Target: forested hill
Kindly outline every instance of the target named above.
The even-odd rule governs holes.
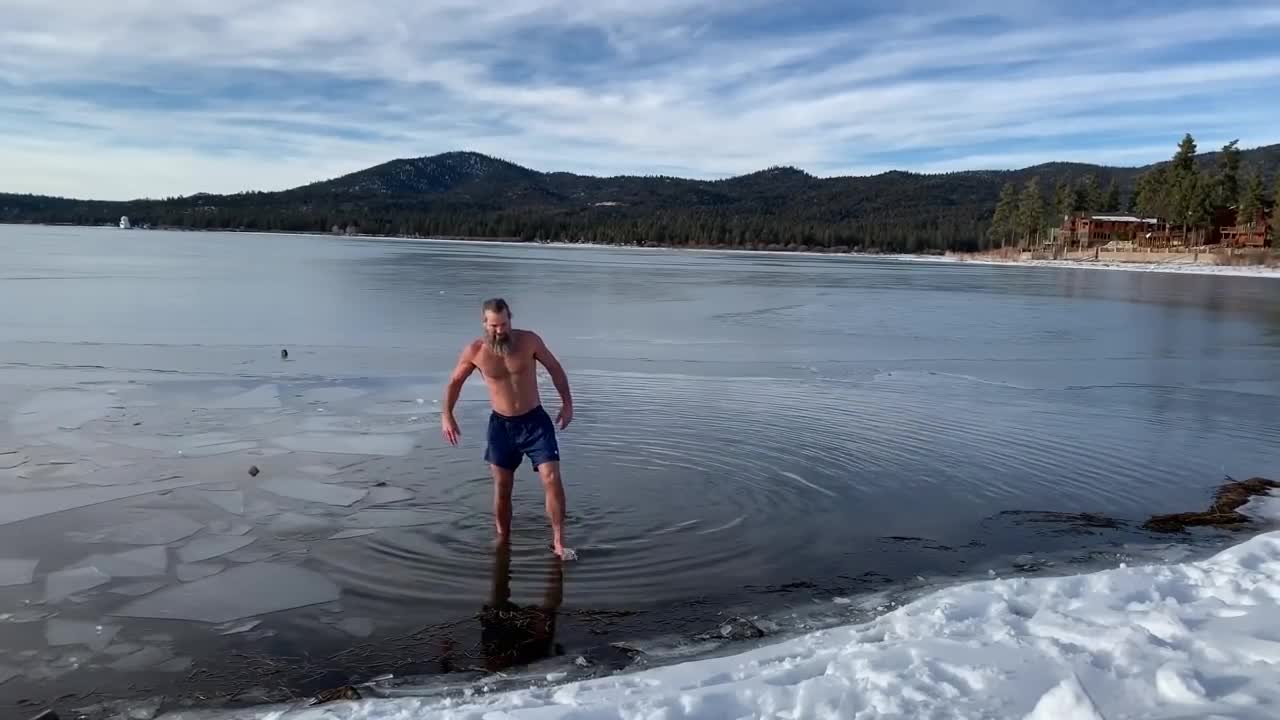
[[[656,245],[855,249],[912,252],[949,249],[976,250],[999,244],[988,230],[1003,186],[1034,186],[1044,195],[1044,222],[1048,226],[1062,207],[1092,210],[1127,210],[1139,177],[1150,169],[1052,163],[1011,171],[972,171],[937,174],[889,172],[874,176],[818,178],[798,169],[783,166],[714,182],[661,176],[592,177],[560,172],[540,172],[476,153],[454,152],[427,157],[395,160],[349,175],[288,190],[114,202],[0,193],[0,222],[98,224],[117,222],[122,215],[156,227],[301,231],[351,231],[369,234],[490,237]],[[1269,182],[1280,166],[1280,144],[1236,152],[1244,174],[1258,170]],[[1202,153],[1195,162],[1209,174],[1219,165],[1218,153]]]

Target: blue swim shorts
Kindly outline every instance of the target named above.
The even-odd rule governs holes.
[[[535,471],[542,463],[559,461],[560,457],[554,423],[543,407],[539,406],[519,416],[510,417],[493,412],[489,418],[487,444],[484,457],[487,463],[512,471],[518,468],[524,456],[528,455]]]

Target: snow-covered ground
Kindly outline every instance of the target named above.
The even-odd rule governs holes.
[[[1235,266],[1198,263],[1153,262],[1149,263],[1094,261],[1048,260],[1015,261],[968,259],[951,256],[928,256],[895,255],[883,257],[912,261],[1017,267],[1054,267],[1061,268],[1118,270],[1136,272],[1152,272],[1252,277],[1280,278],[1280,266]]]
[[[597,720],[769,718],[1014,718],[1024,720],[1175,719],[1208,718],[1249,720],[1280,717],[1280,530],[1255,536],[1204,560],[1180,564],[1125,567],[1076,576],[998,579],[948,587],[864,624],[822,631],[743,653],[562,685],[464,697],[379,699],[292,708],[277,707],[223,714],[171,714],[168,718],[218,717],[263,720],[406,720],[422,718],[492,720]],[[1262,498],[1245,510],[1273,521],[1280,518],[1280,498]]]

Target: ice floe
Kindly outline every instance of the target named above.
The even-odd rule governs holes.
[[[173,586],[131,602],[111,614],[122,617],[190,620],[216,624],[334,601],[340,597],[340,588],[329,578],[313,571],[279,563],[256,563],[237,566],[213,576],[178,586]]]

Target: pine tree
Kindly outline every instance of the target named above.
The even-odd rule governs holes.
[[[1197,145],[1193,137],[1188,132],[1179,143],[1178,149],[1173,158],[1171,166],[1175,174],[1181,177],[1195,172],[1195,158],[1197,151]]]
[[[1104,212],[1117,212],[1121,210],[1121,193],[1119,184],[1117,180],[1113,178],[1107,188],[1099,209]]]
[[[1104,203],[1104,198],[1095,177],[1091,173],[1082,178],[1075,188],[1074,197],[1074,210],[1081,212],[1096,212],[1101,210]]]
[[[1275,192],[1271,217],[1271,225],[1273,232],[1280,236],[1280,174],[1275,179]]]
[[[1223,206],[1233,206],[1238,204],[1240,200],[1239,171],[1241,151],[1237,148],[1238,140],[1234,140],[1223,146],[1219,156],[1218,173],[1216,188],[1216,203]]]
[[[1055,189],[1052,209],[1055,215],[1055,220],[1061,220],[1075,209],[1075,194],[1070,185],[1063,179],[1059,179],[1055,185]]]
[[[1019,209],[1019,200],[1016,188],[1012,183],[1006,182],[1002,188],[999,200],[992,221],[990,231],[991,235],[999,238],[1001,248],[1005,247],[1007,241],[1017,230],[1017,225]]]
[[[1265,208],[1266,201],[1264,180],[1258,172],[1254,171],[1249,174],[1244,187],[1244,191],[1241,195],[1237,217],[1237,224],[1251,227],[1255,226],[1258,213]]]
[[[1044,225],[1044,204],[1039,187],[1039,179],[1037,175],[1026,182],[1019,198],[1018,213],[1018,229],[1024,242],[1028,242],[1037,235]]]

